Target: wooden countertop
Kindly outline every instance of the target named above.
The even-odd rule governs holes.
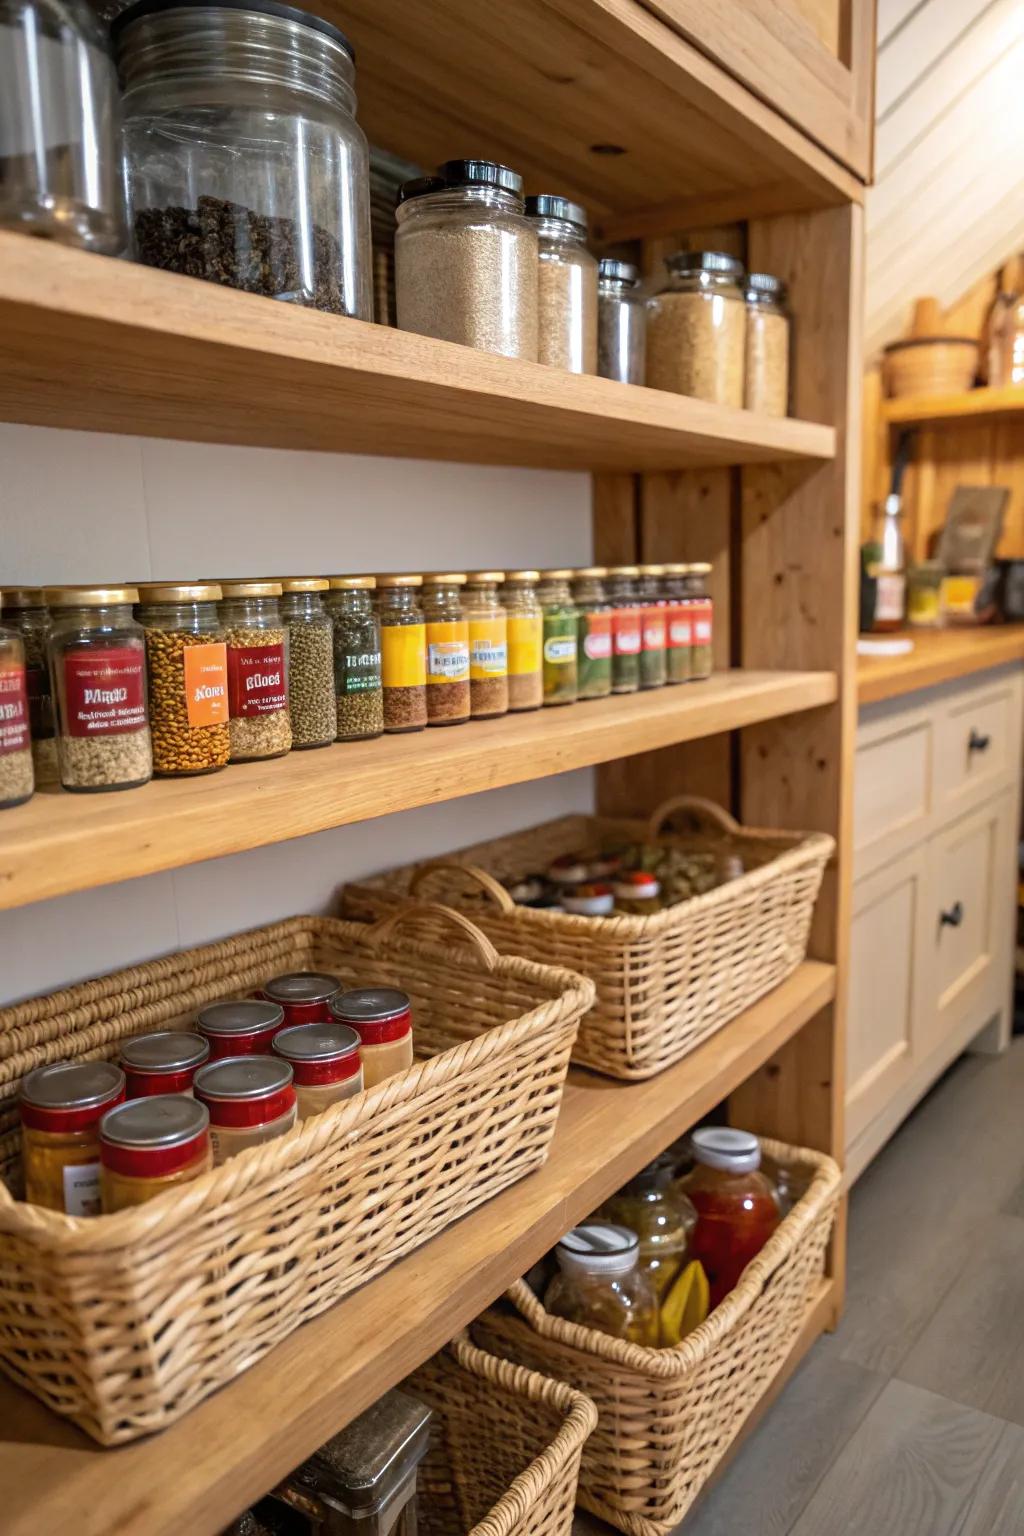
[[[1014,661],[1024,660],[1024,624],[1008,625],[937,630],[914,630],[884,638],[910,638],[913,642],[913,651],[895,656],[857,657],[858,703],[864,705],[895,697]]]

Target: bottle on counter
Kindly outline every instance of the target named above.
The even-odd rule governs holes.
[[[901,497],[897,494],[890,494],[886,499],[881,510],[879,535],[880,555],[874,570],[876,593],[873,630],[882,633],[896,631],[904,626],[906,615],[906,557],[901,518]]]

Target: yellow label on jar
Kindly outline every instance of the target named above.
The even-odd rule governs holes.
[[[441,684],[468,680],[470,673],[469,628],[466,620],[429,622],[426,627],[427,661],[427,684]]]
[[[423,622],[409,625],[384,625],[381,631],[382,679],[383,688],[395,688],[424,686],[426,679],[426,627]]]
[[[508,674],[518,676],[537,673],[541,670],[541,653],[543,620],[540,614],[521,616],[509,615],[507,620]]]
[[[471,619],[469,625],[470,655],[470,677],[477,681],[507,676],[508,670],[507,625],[506,617],[503,613],[494,617]]]

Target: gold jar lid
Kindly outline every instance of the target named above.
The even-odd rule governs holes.
[[[687,563],[665,563],[662,568],[662,574],[666,576],[680,576],[689,573],[692,567]]]
[[[485,570],[467,573],[467,582],[474,585],[503,583],[506,578],[505,572],[501,570]]]
[[[608,568],[608,575],[626,578],[636,578],[640,572],[640,568],[635,565],[617,565]]]
[[[423,576],[423,586],[462,585],[467,583],[468,578],[466,573],[428,573]]]
[[[244,579],[221,582],[223,598],[265,598],[280,597],[282,593],[281,582],[275,580]]]
[[[376,583],[378,587],[389,588],[417,588],[423,586],[423,576],[418,574],[381,574],[376,577]]]
[[[641,577],[659,577],[665,574],[665,566],[661,564],[643,564],[638,567],[638,572]]]
[[[283,594],[294,594],[323,592],[329,590],[331,584],[327,578],[317,577],[288,577],[280,579],[280,584]]]
[[[590,566],[592,567],[577,568],[573,574],[573,580],[598,580],[604,578],[608,573],[607,567],[599,566]]]
[[[141,583],[138,588],[140,603],[184,603],[215,602],[220,600],[222,593],[221,585],[213,582],[177,583]]]
[[[377,585],[377,579],[371,575],[346,575],[342,576],[331,576],[328,580],[330,591],[341,590],[374,590]]]
[[[690,574],[706,576],[710,574],[712,570],[712,565],[708,562],[696,562],[689,565],[688,570]]]
[[[525,570],[510,571],[506,573],[505,580],[506,584],[511,583],[534,583],[540,579],[540,571],[527,569]]]
[[[13,587],[4,589],[0,594],[0,605],[5,611],[45,606],[44,595],[44,589],[40,587]]]
[[[136,603],[139,597],[138,588],[134,586],[102,587],[49,587],[44,590],[44,599],[47,606],[52,608],[73,607],[101,607]]]
[[[571,580],[576,573],[573,569],[569,568],[546,569],[539,573],[539,579],[544,582],[567,580]]]

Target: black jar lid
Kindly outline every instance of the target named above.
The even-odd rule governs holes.
[[[436,192],[445,190],[447,183],[439,176],[424,175],[407,181],[400,186],[398,193],[398,202],[401,203]]]
[[[563,196],[548,194],[527,196],[525,208],[527,216],[538,218],[549,218],[569,222],[585,233],[588,227],[588,217],[585,209],[580,205]]]
[[[110,26],[111,36],[118,40],[124,29],[137,20],[169,11],[188,9],[214,10],[219,9],[242,10],[284,19],[318,32],[339,43],[355,64],[355,52],[352,43],[338,27],[316,15],[275,0],[139,0],[115,17]]]
[[[666,265],[671,272],[692,273],[702,272],[717,273],[740,281],[744,278],[745,270],[742,262],[726,253],[713,251],[679,251],[666,258]]]
[[[439,167],[438,174],[444,184],[450,187],[476,185],[488,186],[522,196],[523,181],[521,176],[509,167],[493,161],[474,159],[448,160]]]
[[[613,258],[602,258],[599,262],[599,280],[614,281],[635,284],[638,280],[639,275],[638,269],[634,264]]]

